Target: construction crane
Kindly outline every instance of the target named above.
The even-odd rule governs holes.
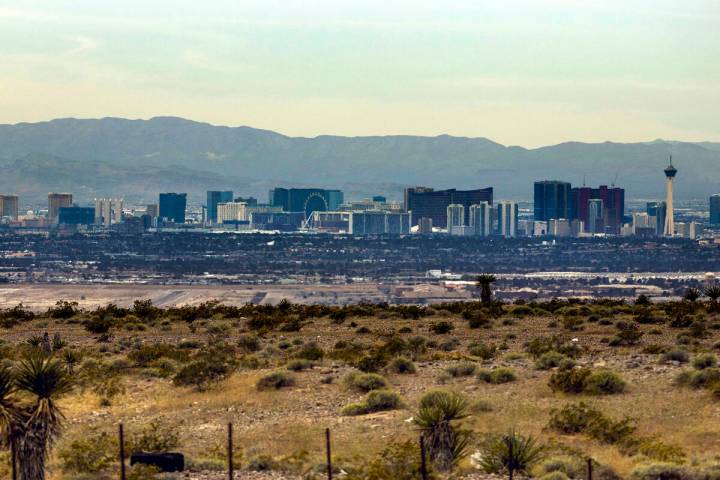
[[[614,188],[619,175],[619,170],[617,170],[615,175],[611,184],[611,187]]]

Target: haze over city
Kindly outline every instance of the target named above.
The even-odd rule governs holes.
[[[9,123],[48,120],[61,117],[96,118],[110,116],[137,118],[172,115],[224,125],[247,125],[300,136],[417,134],[486,137],[506,145],[541,146],[570,140],[631,142],[652,140],[719,141],[720,129],[715,110],[720,103],[720,4],[713,1],[632,0],[624,1],[517,0],[500,2],[453,1],[340,2],[325,0],[303,1],[152,1],[99,2],[85,1],[56,1],[0,2],[0,61],[4,67],[0,85],[0,122]]]

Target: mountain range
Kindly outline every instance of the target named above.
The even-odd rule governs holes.
[[[659,140],[637,143],[592,143],[570,142],[532,149],[502,145],[485,138],[472,138],[443,135],[432,137],[398,135],[386,136],[346,137],[339,136],[291,137],[259,128],[218,126],[172,117],[158,117],[147,120],[130,120],[118,118],[86,119],[59,119],[46,122],[0,125],[0,193],[18,193],[24,202],[43,201],[49,191],[71,191],[79,203],[97,196],[122,196],[133,202],[155,202],[159,191],[186,191],[192,200],[201,202],[207,189],[230,189],[243,196],[253,195],[264,201],[272,186],[310,186],[342,188],[349,199],[381,194],[400,200],[404,186],[423,185],[438,188],[462,188],[495,187],[495,198],[530,200],[533,180],[559,179],[578,184],[613,184],[624,187],[628,198],[662,198],[664,190],[663,170],[671,153],[679,172],[674,190],[679,199],[701,198],[720,191],[720,143],[706,142],[695,143]]]

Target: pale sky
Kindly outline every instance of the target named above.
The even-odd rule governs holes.
[[[720,0],[434,0],[204,0],[84,0],[0,1],[0,123],[47,120],[60,117],[95,118],[109,116],[136,118],[171,115],[223,125],[246,125],[292,135],[377,135],[398,134],[484,136],[504,144],[532,147],[566,141],[646,141],[656,139],[720,141]]]

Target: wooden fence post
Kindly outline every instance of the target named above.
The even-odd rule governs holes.
[[[11,429],[11,433],[8,434],[8,441],[10,449],[11,464],[11,468],[12,480],[17,480],[17,461],[16,442],[13,431]]]
[[[124,437],[124,432],[123,425],[121,422],[119,425],[119,449],[120,471],[120,480],[126,480],[125,462]]]
[[[326,443],[327,469],[328,480],[332,480],[333,477],[332,470],[331,449],[330,430],[328,427],[325,431]]]
[[[228,474],[229,480],[233,480],[234,476],[234,467],[233,444],[233,426],[230,421],[228,424],[227,455],[228,453]]]
[[[422,434],[420,437],[420,461],[421,459],[420,467],[422,480],[428,480],[427,464],[426,457],[426,453],[424,437]]]
[[[587,461],[587,480],[592,480],[593,476],[593,469],[592,458],[588,458]]]

